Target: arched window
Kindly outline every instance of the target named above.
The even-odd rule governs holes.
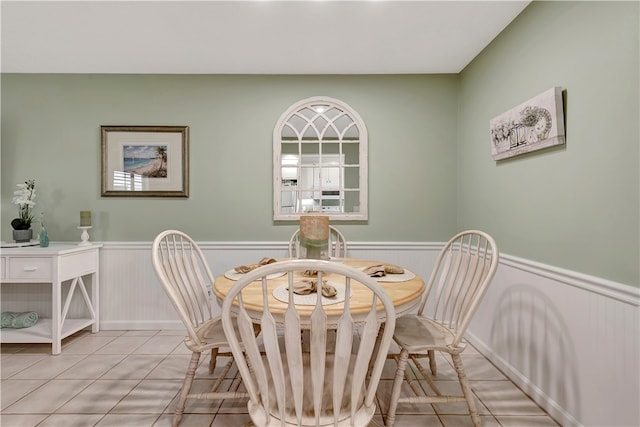
[[[282,114],[274,129],[273,140],[274,220],[298,220],[301,213],[318,212],[329,216],[331,220],[368,220],[367,199],[367,151],[368,139],[366,127],[357,112],[341,101],[326,97],[313,97],[299,101]]]

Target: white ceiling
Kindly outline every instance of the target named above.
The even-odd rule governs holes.
[[[359,74],[458,73],[512,21],[531,1],[524,1],[175,1],[11,1],[1,0],[1,71],[8,73],[104,73],[289,74]]]

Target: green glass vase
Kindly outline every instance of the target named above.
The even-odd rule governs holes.
[[[47,232],[44,226],[43,226],[40,231],[39,238],[39,242],[41,247],[48,247],[49,245],[49,237]]]

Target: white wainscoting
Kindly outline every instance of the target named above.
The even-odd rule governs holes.
[[[608,426],[640,426],[640,420],[640,352],[640,289],[502,254],[498,273],[469,330],[469,340],[563,425]],[[164,329],[181,327],[152,270],[150,258],[151,243],[113,243],[105,243],[101,253],[101,290],[100,300],[102,329]],[[401,264],[427,279],[442,243],[367,243],[349,242],[350,256],[383,260]],[[235,266],[268,256],[277,258],[287,256],[287,245],[283,242],[246,242],[234,243],[200,242],[214,273],[218,275]]]
[[[468,332],[468,339],[511,379],[564,426],[640,426],[640,289],[577,273],[509,256],[502,254],[498,271]]]

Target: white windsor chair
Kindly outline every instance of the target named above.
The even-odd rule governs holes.
[[[257,268],[237,281],[225,297],[222,308],[222,321],[227,338],[249,396],[248,411],[254,426],[365,426],[372,422],[375,410],[375,395],[394,329],[395,313],[392,301],[376,281],[359,270],[332,261],[299,259],[278,262]],[[318,284],[325,280],[328,284],[345,289],[344,311],[337,321],[335,346],[327,339],[328,319],[321,298],[316,298],[315,305],[307,307],[304,319],[299,312],[301,307],[295,304],[293,289],[305,270],[318,271]],[[284,314],[277,314],[285,332],[280,336],[278,324],[271,312],[271,304],[284,304],[272,297],[266,276],[281,272],[286,273],[288,297]],[[371,304],[365,313],[351,313],[349,301],[356,281],[370,290]],[[244,306],[250,295],[261,295],[264,307],[261,313],[255,315],[255,298],[252,311]],[[264,345],[263,354],[251,334],[254,321],[259,321]],[[306,351],[301,335],[304,329],[309,331],[310,351]],[[238,332],[233,328],[234,312],[237,312]],[[373,351],[380,330],[379,352]],[[358,326],[361,339],[354,339],[354,331]],[[386,322],[384,329],[380,331],[381,322]]]
[[[452,238],[440,252],[424,293],[416,315],[406,315],[398,318],[393,338],[400,348],[396,371],[386,423],[386,427],[393,427],[398,402],[427,403],[443,403],[466,401],[473,423],[476,427],[480,426],[480,420],[471,389],[460,355],[466,347],[464,335],[497,269],[499,256],[497,245],[491,236],[481,231],[470,230],[459,233]],[[438,388],[425,368],[419,363],[418,358],[428,354],[432,371],[435,375],[435,361],[433,357],[435,351],[450,354],[464,395],[444,395]],[[410,359],[436,395],[424,395],[405,371]],[[400,397],[401,386],[405,378],[416,396]],[[427,315],[424,308],[428,305],[433,314]]]
[[[228,352],[219,352],[220,347],[228,347],[220,317],[212,315],[212,306],[208,285],[213,283],[214,278],[200,248],[187,234],[176,230],[167,230],[157,235],[152,244],[152,262],[156,273],[166,293],[188,332],[183,342],[192,353],[172,423],[173,427],[177,427],[182,419],[187,399],[239,399],[246,398],[248,394],[241,392],[227,392],[217,391],[233,363],[232,353]],[[201,353],[211,351],[211,358],[209,362],[209,374],[214,372],[218,356],[231,358],[216,379],[209,393],[190,393]]]

